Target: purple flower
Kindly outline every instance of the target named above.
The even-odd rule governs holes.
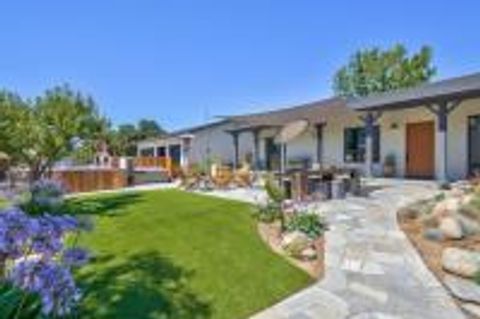
[[[23,254],[26,246],[30,238],[34,232],[34,224],[30,218],[19,209],[15,207],[10,207],[0,213],[0,252],[1,254],[11,258],[17,258]]]
[[[65,250],[62,257],[62,260],[65,265],[69,267],[76,267],[85,265],[88,261],[89,261],[90,257],[89,253],[85,250],[80,248],[72,248]]]
[[[52,314],[58,316],[63,316],[69,314],[81,296],[76,286],[72,275],[68,269],[52,261],[46,261],[36,258],[30,258],[17,261],[9,273],[8,278],[11,283],[24,290],[31,293],[35,293],[39,295],[42,303],[42,312],[47,315]]]

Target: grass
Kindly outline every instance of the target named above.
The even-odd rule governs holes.
[[[82,318],[154,318],[191,319],[204,318],[227,319],[244,318],[275,303],[283,298],[309,284],[311,280],[306,274],[270,251],[258,236],[255,224],[250,215],[251,208],[246,204],[187,193],[175,190],[166,190],[75,199],[71,204],[79,214],[93,214],[95,219],[95,231],[80,238],[81,244],[90,248],[96,256],[91,264],[79,271],[76,276],[85,293],[82,309]]]

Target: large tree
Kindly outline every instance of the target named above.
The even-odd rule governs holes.
[[[403,45],[398,44],[386,50],[376,48],[361,50],[355,53],[347,64],[337,71],[334,77],[334,90],[337,96],[354,97],[360,97],[379,92],[384,92],[409,87],[415,86],[421,83],[428,82],[435,75],[436,70],[432,63],[432,50],[429,46],[424,46],[416,53],[409,55],[406,49]]]
[[[110,130],[109,134],[107,139],[110,151],[115,155],[120,156],[136,156],[136,146],[137,142],[145,139],[165,136],[167,133],[155,120],[141,119],[136,125],[132,124],[121,124],[115,129]]]
[[[31,100],[23,99],[19,96],[6,91],[0,92],[0,151],[7,153],[14,164],[24,164],[29,167],[31,180],[36,180],[48,174],[56,162],[74,154],[77,150],[91,146],[96,141],[101,138],[104,131],[106,120],[100,116],[92,98],[72,90],[67,86],[60,86],[46,91],[43,95]]]

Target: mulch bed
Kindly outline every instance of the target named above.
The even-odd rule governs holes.
[[[317,252],[317,258],[313,260],[301,260],[287,255],[281,247],[281,238],[280,223],[274,223],[269,224],[265,223],[258,223],[258,230],[263,241],[268,244],[273,251],[285,258],[292,264],[308,273],[313,279],[321,279],[324,275],[324,238],[322,237],[318,238],[314,243],[315,248]]]

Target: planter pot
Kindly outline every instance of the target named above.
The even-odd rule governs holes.
[[[396,170],[395,166],[391,165],[384,165],[383,174],[386,177],[395,177],[396,175]]]

